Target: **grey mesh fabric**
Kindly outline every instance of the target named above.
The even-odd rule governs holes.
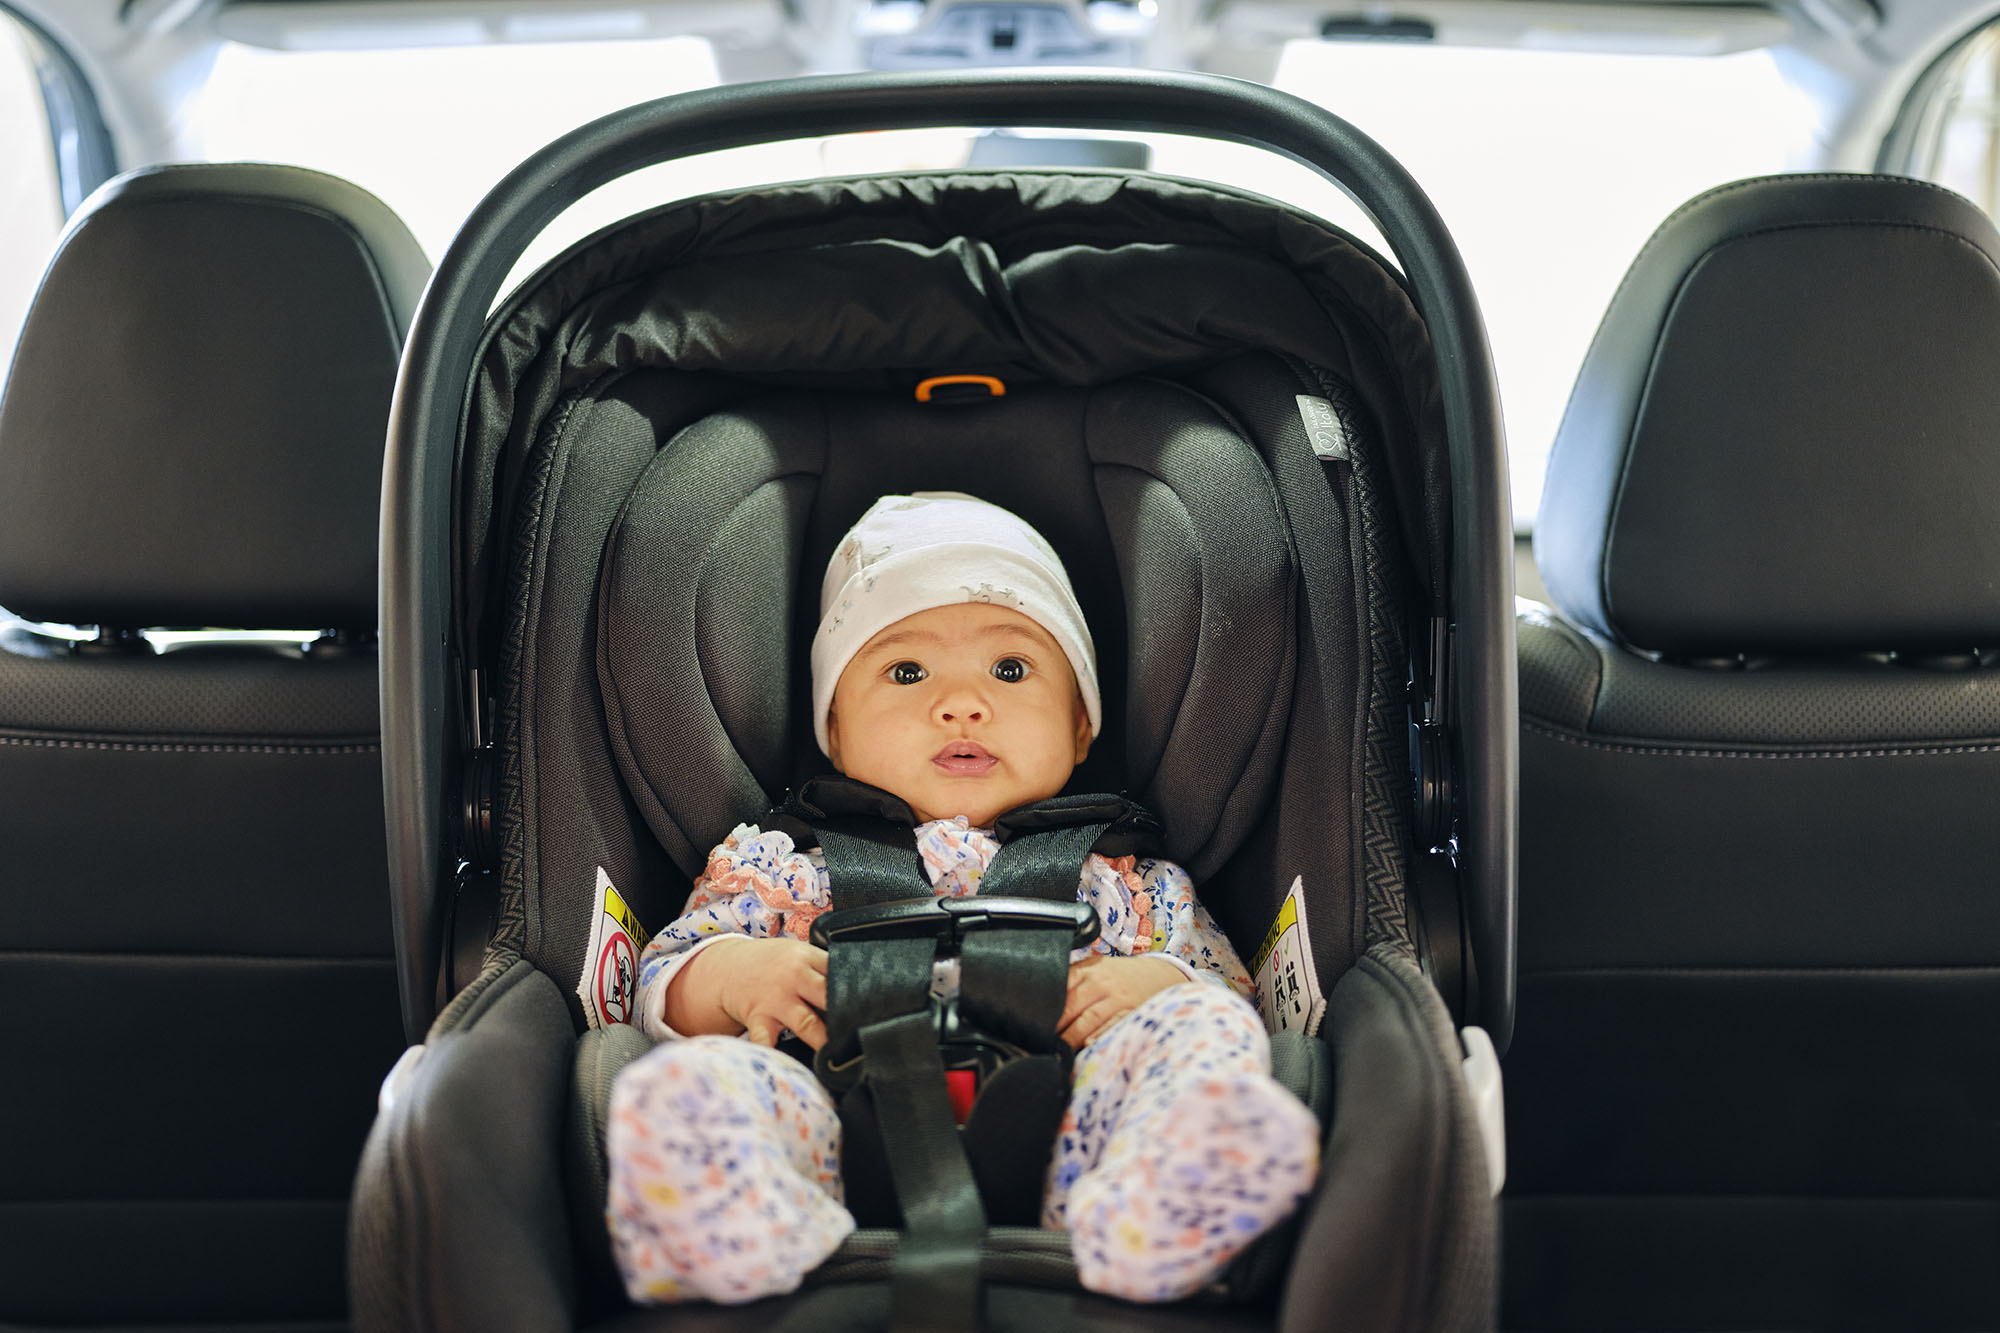
[[[1071,1266],[1042,1243],[995,1249],[990,1310],[1075,1326],[1324,1327],[1354,1300],[1362,1329],[1478,1328],[1491,1317],[1493,1210],[1443,1005],[1418,970],[1407,908],[1406,623],[1430,614],[1448,554],[1441,408],[1428,336],[1392,270],[1349,237],[1267,201],[1137,174],[948,174],[780,187],[672,206],[594,237],[529,281],[489,324],[470,403],[460,468],[455,641],[479,667],[494,718],[501,916],[485,974],[513,987],[504,1003],[446,1011],[419,1104],[379,1120],[359,1191],[368,1202],[360,1305],[406,1302],[416,1269],[436,1284],[411,1327],[457,1327],[490,1296],[437,1296],[472,1273],[503,1281],[499,1264],[470,1248],[431,1254],[432,1216],[454,1215],[396,1167],[490,1083],[471,1051],[520,1052],[560,1003],[583,1029],[579,984],[605,880],[647,929],[677,917],[711,844],[824,765],[812,741],[805,666],[820,571],[838,536],[882,493],[960,489],[1021,513],[1062,555],[1097,640],[1106,725],[1071,788],[1126,790],[1157,812],[1210,910],[1249,960],[1296,880],[1306,904],[1316,971],[1336,1004],[1334,1066],[1365,1122],[1330,1128],[1325,1188],[1300,1210],[1301,1260],[1262,1275],[1281,1289],[1264,1307],[1188,1306],[1142,1312],[1065,1290]],[[573,1323],[609,1327],[748,1327],[773,1311],[625,1310],[601,1263],[601,1219],[572,1195],[571,1238],[522,1269],[530,1302],[574,1286]],[[512,1088],[506,1098],[534,1134],[593,1134],[588,1110],[614,1049],[590,1036],[555,1088]],[[857,1252],[779,1314],[801,1328],[876,1317],[882,1256]],[[928,376],[994,375],[1006,395],[919,404],[911,391]],[[1351,457],[1315,457],[1299,397],[1321,398],[1343,426]],[[491,1161],[474,1193],[544,1191],[541,1164]],[[473,1227],[514,1255],[533,1226],[481,1218]],[[572,1170],[594,1170],[594,1144],[570,1142]],[[556,1078],[540,1053],[521,1057],[526,1079]]]
[[[1219,832],[1226,848],[1242,834],[1226,826],[1224,804],[1256,805],[1269,790],[1271,717],[1290,691],[1295,578],[1275,495],[1254,453],[1198,397],[1163,385],[1114,384],[1099,390],[1017,389],[1001,403],[940,409],[835,395],[774,394],[680,431],[659,453],[635,486],[609,542],[599,620],[600,682],[614,747],[628,786],[663,846],[686,846],[697,870],[706,850],[808,768],[815,757],[797,742],[811,715],[788,707],[806,684],[788,679],[796,656],[791,630],[813,617],[812,579],[887,475],[971,477],[991,498],[1051,535],[1096,623],[1107,627],[1101,652],[1125,658],[1128,620],[1150,649],[1144,674],[1125,681],[1125,724],[1099,740],[1106,753],[1072,785],[1076,790],[1129,787],[1154,805],[1168,831],[1168,850],[1200,875],[1221,859],[1204,852]],[[714,717],[728,743],[714,763],[728,772],[732,750],[749,758],[726,785],[685,783],[688,742]],[[1177,772],[1211,771],[1217,780],[1188,792],[1169,786]]]

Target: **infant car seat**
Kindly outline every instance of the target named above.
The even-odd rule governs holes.
[[[805,652],[817,616],[816,579],[839,535],[883,492],[965,489],[1021,513],[1062,555],[1097,637],[1107,723],[1071,791],[1127,790],[1160,816],[1167,845],[1262,981],[1267,1019],[1297,1034],[1278,1048],[1326,1123],[1322,1179],[1293,1224],[1197,1301],[1148,1313],[1161,1327],[1474,1328],[1491,1322],[1494,1278],[1492,1175],[1448,1009],[1420,966],[1428,939],[1465,1009],[1505,1034],[1511,977],[1511,679],[1503,471],[1484,340],[1448,238],[1395,165],[1334,118],[1269,90],[1193,76],[812,79],[671,98],[585,128],[524,166],[474,214],[426,299],[398,395],[388,498],[385,712],[397,718],[389,807],[413,1048],[390,1081],[359,1179],[353,1244],[356,1317],[364,1328],[885,1327],[894,1232],[858,1232],[799,1294],[744,1309],[626,1310],[604,1239],[602,1116],[609,1079],[645,1042],[630,1026],[630,967],[647,931],[676,917],[711,845],[826,765],[812,743]],[[1416,301],[1379,257],[1328,225],[1251,196],[1137,174],[947,173],[793,185],[669,206],[600,233],[544,270],[479,327],[518,249],[565,201],[638,164],[812,125],[829,133],[968,115],[1004,121],[1188,129],[1259,139],[1342,172],[1403,251]],[[1125,1326],[1132,1307],[1078,1292],[1063,1236],[996,1227],[983,1250],[987,1325]],[[1424,862],[1437,924],[1412,924],[1409,884]]]

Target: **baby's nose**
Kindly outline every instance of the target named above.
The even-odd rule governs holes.
[[[942,722],[959,723],[971,721],[983,721],[989,712],[983,693],[976,688],[968,688],[964,683],[955,683],[939,692],[935,706],[936,715]]]

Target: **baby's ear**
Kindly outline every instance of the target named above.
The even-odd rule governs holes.
[[[1087,756],[1092,740],[1092,734],[1087,710],[1080,693],[1075,701],[1075,727],[1076,745],[1074,763],[1081,764]]]
[[[829,758],[837,770],[841,769],[840,748],[837,715],[830,708],[826,723],[827,739],[827,750]]]

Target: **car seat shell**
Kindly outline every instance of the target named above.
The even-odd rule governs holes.
[[[835,414],[834,396],[861,396],[947,368],[927,360],[941,352],[877,347],[844,365],[823,346],[813,349],[822,360],[758,362],[759,346],[734,347],[727,325],[703,324],[699,338],[682,337],[680,324],[646,304],[650,293],[672,293],[676,300],[708,283],[717,295],[688,301],[684,309],[759,309],[759,267],[781,274],[765,285],[782,292],[790,252],[743,247],[758,264],[729,266],[729,246],[749,229],[789,217],[788,209],[826,211],[814,190],[861,199],[864,206],[888,198],[915,212],[957,210],[986,227],[1005,210],[972,206],[988,188],[996,200],[1009,189],[1073,194],[1083,208],[1125,195],[1144,198],[1159,219],[1179,200],[1253,220],[1268,231],[1249,245],[1283,252],[1268,235],[1326,236],[1303,222],[1296,229],[1267,203],[1232,202],[1227,194],[1112,177],[993,184],[988,178],[965,177],[931,183],[896,181],[774,188],[752,201],[698,201],[638,221],[559,260],[506,309],[489,330],[471,405],[469,461],[458,486],[461,594],[454,640],[478,660],[466,678],[475,692],[491,688],[502,711],[477,710],[482,730],[500,734],[502,771],[492,799],[499,816],[502,917],[486,974],[475,986],[478,998],[453,1001],[377,1132],[364,1173],[355,1249],[381,1261],[357,1267],[357,1307],[385,1310],[386,1327],[453,1327],[471,1311],[492,1309],[481,1295],[437,1303],[423,1289],[429,1279],[397,1254],[430,1225],[422,1219],[438,1206],[461,1218],[467,1213],[443,1197],[418,1198],[399,1162],[421,1160],[441,1128],[496,1092],[485,1071],[460,1062],[483,1040],[509,1041],[505,1030],[548,1032],[552,1003],[579,1021],[575,1004],[547,977],[574,965],[579,870],[610,865],[612,881],[657,897],[641,914],[654,913],[698,867],[706,834],[659,824],[659,811],[649,812],[650,832],[640,838],[619,829],[636,824],[622,792],[663,791],[659,759],[638,763],[627,747],[620,780],[609,758],[582,753],[603,746],[576,703],[596,698],[599,685],[613,699],[648,660],[676,657],[640,647],[623,655],[624,666],[607,672],[605,648],[644,604],[630,596],[589,606],[577,596],[578,587],[613,587],[624,559],[612,527],[661,442],[680,442],[684,425],[710,418],[750,386],[771,385],[800,399],[803,421]],[[1446,443],[1436,393],[1426,387],[1431,359],[1403,291],[1369,260],[1379,311],[1404,311],[1378,324],[1356,323],[1353,355],[1383,359],[1383,346],[1421,354],[1422,371],[1380,382],[1397,384],[1408,397],[1378,402],[1369,416],[1412,443],[1402,453],[1400,489],[1380,477],[1363,482],[1376,461],[1373,444],[1344,463],[1340,504],[1363,504],[1386,516],[1391,494],[1400,497],[1424,535],[1411,538],[1418,559],[1399,549],[1362,549],[1368,524],[1333,515],[1317,530],[1300,498],[1328,492],[1328,473],[1307,447],[1296,395],[1306,388],[1341,398],[1340,378],[1315,379],[1309,361],[1251,348],[1285,345],[1280,301],[1255,337],[1230,341],[1234,306],[1217,301],[1214,336],[1165,361],[1192,386],[1220,402],[1219,415],[1232,419],[1232,402],[1267,402],[1254,423],[1234,422],[1270,458],[1295,526],[1289,538],[1311,544],[1300,601],[1355,617],[1314,643],[1312,677],[1327,681],[1326,714],[1355,729],[1315,777],[1327,790],[1293,779],[1280,787],[1292,793],[1288,827],[1301,827],[1317,817],[1339,838],[1373,820],[1378,831],[1334,858],[1336,894],[1319,951],[1332,986],[1329,1029],[1354,1046],[1343,1068],[1351,1082],[1338,1103],[1369,1119],[1363,1125],[1336,1117],[1334,1152],[1341,1158],[1305,1225],[1329,1251],[1293,1273],[1283,1316],[1288,1327],[1314,1327],[1339,1314],[1331,1299],[1366,1310],[1381,1327],[1475,1327],[1486,1320],[1481,1281],[1486,1170],[1457,1069],[1456,1041],[1437,996],[1418,970],[1402,894],[1404,843],[1395,830],[1400,808],[1393,786],[1360,777],[1391,774],[1402,761],[1405,660],[1400,653],[1402,603],[1373,582],[1415,565],[1414,585],[1445,567],[1441,487]],[[542,1252],[514,1275],[534,1285],[541,1308],[567,1308],[581,1300],[581,1319],[600,1307],[563,1261],[554,1265],[547,1241],[519,1219],[495,1219],[495,1244]],[[537,1082],[506,1093],[508,1112],[531,1120],[554,1159],[563,1136],[568,1077],[542,1053],[532,1056]],[[1282,876],[1247,872],[1238,864],[1235,877],[1255,890],[1218,893],[1221,912],[1237,903],[1239,941],[1260,932],[1275,901],[1284,888]],[[783,501],[769,500],[737,534],[783,532],[774,549],[792,552],[802,532],[838,530],[837,514],[805,521]],[[972,369],[1009,371],[1014,380],[1061,379],[1062,358],[1024,355],[1002,339],[992,351],[972,354]],[[780,495],[761,487],[814,473],[781,463],[758,463],[729,483],[737,496]],[[1386,1212],[1399,1217],[1384,1244],[1404,1257],[1386,1266],[1368,1243],[1355,1243],[1357,1219]],[[659,256],[679,254],[670,239],[675,227],[717,245],[696,263],[662,267]],[[948,240],[937,248],[940,280],[986,271],[986,256],[958,257]],[[560,1173],[544,1161],[520,1165],[520,1187],[544,1198]],[[570,864],[538,884],[531,860],[567,840]],[[1341,354],[1342,340],[1316,328],[1302,336],[1299,348],[1316,359]],[[712,747],[706,730],[667,723],[660,734],[690,743],[698,758]],[[929,233],[896,237],[898,262],[931,254]],[[1206,234],[1230,263],[1246,243],[1210,220]],[[512,535],[481,527],[488,511],[529,516]],[[652,1323],[733,1318],[719,1312],[676,1310],[648,1316]],[[506,562],[484,576],[486,592],[471,593],[472,565],[490,562],[498,552]],[[802,289],[839,291],[838,256],[817,261],[835,271]],[[1121,346],[1114,336],[1075,340],[1086,353]],[[1302,309],[1358,297],[1332,286]],[[796,1314],[828,1298],[810,1294],[785,1307]],[[1310,748],[1296,743],[1287,747],[1288,763],[1307,762]],[[493,618],[479,636],[465,632],[465,617]],[[1226,1324],[1241,1315],[1217,1309],[1197,1317]],[[1031,313],[1000,332],[1010,337],[1034,325]],[[880,209],[867,225],[878,231],[897,213]],[[869,308],[865,290],[834,309]],[[537,830],[531,813],[543,801],[553,802]],[[598,803],[585,814],[563,808],[579,799]],[[529,307],[547,297],[554,307],[546,318]],[[837,243],[844,220],[838,212],[827,228]],[[1409,500],[1431,481],[1429,506]],[[1435,1264],[1448,1253],[1450,1274],[1439,1281]],[[928,312],[927,303],[899,290],[898,298]],[[669,555],[666,563],[690,578],[697,574]],[[1209,834],[1197,828],[1186,834],[1198,848]],[[548,717],[522,711],[550,700]],[[857,326],[870,335],[886,324],[861,320]],[[689,631],[700,636],[705,618],[696,613]],[[695,527],[730,527],[713,516]],[[1041,401],[1031,393],[1021,402],[1024,411]],[[1023,81],[1001,80],[1010,96]],[[497,654],[484,646],[497,635],[502,643]],[[850,1295],[832,1299],[868,1302],[872,1296]],[[783,757],[760,765],[777,773]],[[1149,332],[1153,326],[1141,318],[1130,325]],[[926,330],[954,330],[948,319]],[[987,296],[1014,291],[1001,283]],[[951,356],[968,355],[946,341]],[[1102,234],[1117,235],[1115,218]],[[1282,451],[1273,443],[1290,432]],[[982,328],[976,316],[962,327]]]

